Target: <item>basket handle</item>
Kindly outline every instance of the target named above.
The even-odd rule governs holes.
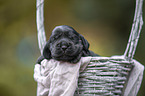
[[[36,12],[37,16],[36,19],[37,23],[36,21],[37,25],[37,33],[38,43],[41,54],[42,54],[44,46],[46,43],[46,38],[44,26],[44,10],[43,12],[44,8],[44,0],[36,0],[37,3],[36,6],[37,11]]]
[[[124,56],[128,58],[129,60],[133,59],[136,49],[137,45],[140,35],[140,34],[142,27],[143,23],[142,10],[143,0],[136,0],[136,6],[135,11],[134,18],[131,31],[127,46],[125,51]]]
[[[130,61],[133,58],[136,50],[137,45],[140,35],[140,34],[142,27],[143,23],[142,14],[142,10],[143,0],[136,0],[136,6],[135,11],[134,18],[131,31],[127,46],[125,51],[124,56],[128,58]],[[43,49],[45,44],[46,44],[46,39],[44,25],[44,0],[36,0],[37,4],[36,6],[37,12],[36,10],[37,18],[36,16],[37,26],[37,33],[38,43],[41,54],[42,54]]]

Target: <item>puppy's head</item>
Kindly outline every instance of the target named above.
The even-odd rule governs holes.
[[[66,25],[61,25],[63,26],[58,26],[53,29],[55,30],[53,30],[49,40],[48,41],[44,48],[43,53],[44,58],[49,59],[53,58],[54,59],[61,61],[64,61],[72,63],[76,63],[80,60],[81,56],[86,56],[87,52],[88,52],[89,44],[85,38],[84,40],[84,37],[78,33],[71,27]]]

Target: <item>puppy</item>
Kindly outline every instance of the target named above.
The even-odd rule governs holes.
[[[55,59],[55,60],[67,62],[74,63],[74,64],[78,62],[81,58],[81,57],[90,56],[98,56],[98,55],[89,50],[89,44],[87,40],[80,34],[73,29],[72,27],[65,25],[60,25],[62,26],[58,26],[54,28],[50,37],[50,38],[46,44],[43,50],[43,56],[40,56],[37,61],[38,64],[41,64],[41,61],[44,59],[50,60],[51,59]]]

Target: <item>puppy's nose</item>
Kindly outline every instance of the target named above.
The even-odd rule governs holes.
[[[67,42],[61,42],[61,47],[64,52],[68,47],[68,46]]]
[[[63,48],[61,49],[65,51],[67,48],[66,44],[65,46],[64,44],[61,48]]]

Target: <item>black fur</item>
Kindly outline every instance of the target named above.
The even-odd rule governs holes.
[[[81,57],[90,56],[99,56],[93,52],[89,50],[89,44],[87,40],[80,34],[73,29],[72,27],[66,25],[63,25],[55,27],[51,34],[50,38],[46,44],[43,50],[43,56],[40,56],[37,61],[38,64],[41,64],[41,62],[43,59],[47,59],[48,60],[52,59],[52,58],[57,60],[59,61],[63,61],[73,63],[77,63],[80,59]]]

